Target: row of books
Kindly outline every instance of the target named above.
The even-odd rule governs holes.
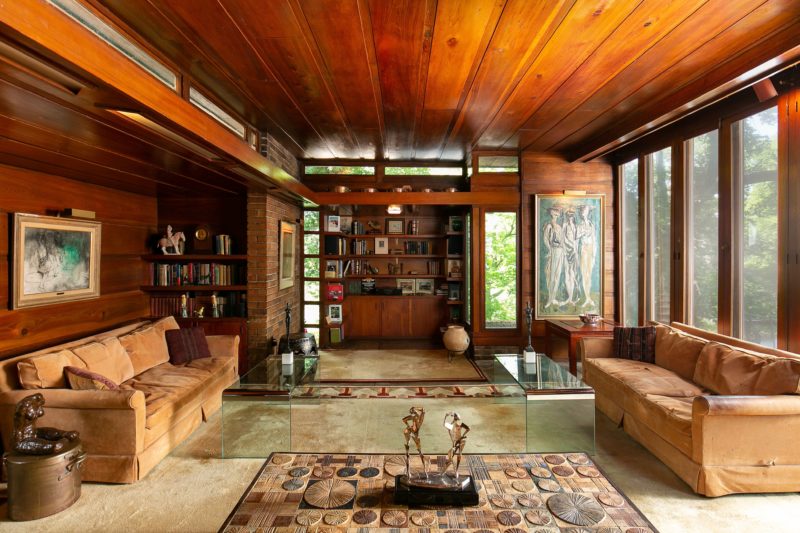
[[[216,296],[218,317],[245,317],[247,304],[246,295],[232,292]],[[150,315],[155,317],[170,316],[181,317],[181,295],[175,295],[165,296],[155,295],[150,298]],[[203,316],[208,318],[213,316],[211,295],[204,294],[186,297],[187,309],[187,316],[192,317],[202,307],[204,311]]]
[[[427,273],[433,275],[437,275],[441,274],[441,265],[440,261],[427,261]]]
[[[323,250],[325,255],[344,255],[348,253],[347,242],[347,238],[333,235],[326,235],[324,238],[324,245]]]
[[[366,239],[354,239],[351,243],[351,252],[355,255],[365,255],[369,253],[369,250]]]
[[[429,241],[406,241],[404,244],[404,253],[408,255],[427,255],[432,254],[433,247]]]
[[[150,263],[149,268],[150,285],[159,286],[206,285],[233,285],[246,283],[245,265],[218,264],[214,263]]]
[[[216,254],[221,255],[232,255],[232,240],[230,236],[225,234],[221,234],[214,237],[214,245]]]
[[[417,235],[419,232],[419,221],[417,220],[410,220],[407,224],[407,234],[412,235]]]

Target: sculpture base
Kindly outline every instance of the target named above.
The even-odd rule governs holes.
[[[427,478],[420,478],[409,480],[406,475],[395,476],[395,482],[394,503],[412,506],[424,505],[475,506],[480,502],[476,486],[471,476],[461,476],[457,482],[448,475],[432,474]]]

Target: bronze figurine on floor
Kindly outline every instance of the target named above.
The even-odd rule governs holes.
[[[64,449],[70,441],[77,439],[79,435],[77,431],[66,431],[48,427],[36,428],[36,420],[44,414],[44,407],[45,401],[43,395],[38,393],[24,398],[16,405],[14,419],[14,429],[12,441],[12,448],[19,453],[31,455],[43,455],[58,453]]]

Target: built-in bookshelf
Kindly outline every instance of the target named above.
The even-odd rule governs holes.
[[[141,257],[147,264],[147,280],[145,285],[141,286],[141,290],[150,294],[150,308],[152,316],[157,317],[173,315],[180,318],[184,313],[183,306],[184,299],[186,304],[185,317],[195,317],[202,313],[203,318],[245,318],[247,305],[246,297],[247,285],[247,256],[215,254],[199,255],[169,255],[149,254]],[[217,309],[215,314],[213,310],[215,304]]]
[[[320,215],[320,256],[321,310],[320,340],[322,344],[328,344],[346,336],[350,339],[400,337],[436,337],[440,327],[452,322],[462,323],[464,315],[464,214],[462,210],[437,206],[421,206],[399,215],[387,215],[384,206],[358,206],[358,208],[323,209]],[[329,317],[331,304],[335,313],[342,313],[337,317]]]

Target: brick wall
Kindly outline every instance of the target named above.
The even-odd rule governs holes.
[[[296,158],[275,139],[272,135],[264,134],[261,138],[261,154],[273,163],[277,165],[289,174],[296,178],[299,178],[299,166]]]
[[[248,276],[248,336],[249,360],[251,367],[273,351],[272,345],[273,339],[277,342],[281,335],[285,333],[285,307],[288,302],[292,309],[292,332],[301,331],[301,302],[302,278],[301,274],[302,264],[301,242],[297,238],[295,282],[293,286],[282,290],[278,290],[279,224],[281,220],[295,222],[302,217],[300,207],[264,193],[249,193],[247,205]],[[298,238],[300,233],[298,226]]]

